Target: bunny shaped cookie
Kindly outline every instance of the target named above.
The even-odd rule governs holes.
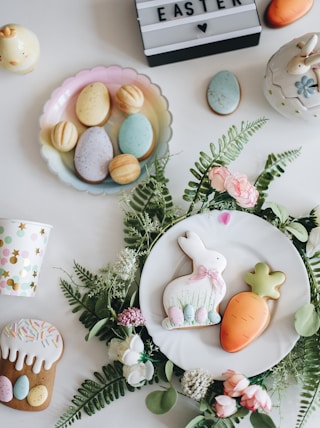
[[[226,258],[218,252],[213,250],[207,249],[198,235],[194,232],[188,231],[185,236],[178,237],[178,242],[181,248],[193,261],[193,273],[173,279],[166,287],[163,294],[163,304],[167,317],[163,320],[162,325],[166,330],[195,327],[202,327],[219,323],[221,319],[219,312],[219,306],[226,293],[226,285],[224,280],[222,274],[227,264]]]

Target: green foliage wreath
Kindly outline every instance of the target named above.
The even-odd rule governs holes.
[[[91,416],[129,391],[133,391],[145,384],[161,382],[167,386],[146,396],[146,405],[155,415],[167,412],[174,406],[180,392],[197,401],[199,406],[199,415],[189,422],[186,428],[212,427],[231,428],[248,416],[253,427],[276,427],[270,417],[260,409],[253,411],[240,404],[240,399],[236,399],[236,411],[227,417],[219,417],[215,409],[214,402],[223,391],[223,382],[212,379],[209,374],[199,369],[194,373],[187,373],[172,364],[153,343],[143,322],[143,318],[139,311],[139,280],[145,261],[156,242],[171,226],[192,215],[212,210],[239,210],[252,213],[266,220],[288,236],[297,249],[305,265],[309,277],[311,296],[311,301],[296,313],[295,326],[300,338],[293,350],[276,366],[264,373],[249,379],[250,385],[258,385],[264,390],[268,381],[268,387],[279,392],[288,385],[292,376],[301,384],[301,400],[297,411],[296,428],[303,428],[310,415],[320,404],[320,251],[320,210],[315,208],[305,217],[296,218],[291,216],[283,206],[267,202],[268,190],[272,181],[283,174],[287,165],[299,156],[300,148],[268,156],[263,170],[254,183],[258,196],[254,207],[241,207],[227,191],[216,191],[212,186],[208,173],[215,167],[226,167],[238,157],[251,136],[266,123],[265,117],[251,122],[242,122],[240,128],[233,126],[215,144],[211,143],[207,154],[202,151],[191,170],[192,178],[182,197],[189,205],[185,212],[174,204],[165,174],[165,169],[169,158],[157,160],[148,178],[123,197],[125,246],[115,263],[108,266],[95,274],[74,262],[74,274],[61,281],[61,288],[74,313],[80,314],[79,320],[88,329],[87,340],[95,336],[105,343],[111,354],[113,345],[118,349],[126,343],[130,352],[122,355],[122,359],[107,364],[93,374],[93,379],[83,381],[73,398],[69,407],[56,424],[56,428],[64,428],[74,423],[84,413]],[[125,358],[137,345],[141,356],[138,362],[144,371],[144,376],[137,381],[129,381],[135,374],[130,371]],[[185,388],[178,392],[173,385],[173,376],[177,376]]]

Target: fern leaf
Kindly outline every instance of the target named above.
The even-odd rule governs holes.
[[[299,411],[297,417],[296,428],[301,428],[305,426],[312,412],[314,412],[320,405],[320,363],[319,359],[320,351],[320,336],[318,332],[316,335],[306,338],[305,339],[305,354],[304,359],[303,382]]]
[[[168,181],[164,174],[164,170],[167,160],[165,159],[160,161],[155,162],[155,170],[154,174],[149,176],[144,182],[138,184],[132,193],[129,201],[127,204],[129,209],[125,212],[124,219],[124,242],[131,248],[137,249],[137,241],[139,244],[138,253],[145,254],[149,251],[153,241],[159,237],[167,227],[169,227],[177,216],[171,195],[167,186]]]
[[[215,151],[213,147],[212,148],[216,163],[222,165],[227,165],[238,157],[243,149],[244,145],[248,142],[250,137],[262,127],[268,121],[263,117],[251,122],[242,122],[239,130],[234,125],[229,128],[227,135],[223,135],[218,141],[218,151]]]
[[[114,362],[112,366],[111,363],[107,366],[102,367],[102,373],[94,372],[95,380],[85,380],[78,390],[78,394],[73,397],[72,402],[73,405],[60,417],[59,421],[55,424],[55,428],[66,428],[71,425],[77,420],[81,418],[83,412],[90,416],[103,409],[104,407],[125,394],[126,391],[134,391],[135,389],[128,386],[122,372],[122,364],[118,362]]]
[[[311,301],[315,304],[317,304],[317,301],[320,300],[320,259],[319,257],[315,257],[311,259],[307,259],[303,257],[305,265],[307,269],[309,277],[310,285],[311,297]]]
[[[60,282],[60,286],[63,293],[66,298],[67,298],[69,305],[74,307],[73,310],[74,313],[78,312],[83,306],[82,303],[82,296],[79,290],[79,289],[74,287],[65,280],[61,278]]]
[[[94,288],[95,286],[101,279],[97,274],[94,274],[85,268],[75,261],[74,262],[74,270],[77,276],[86,288]]]
[[[70,306],[74,306],[73,307],[72,313],[82,312],[79,317],[79,321],[89,330],[91,330],[101,318],[96,314],[95,299],[90,298],[90,296],[86,293],[82,295],[77,287],[75,287],[64,279],[60,279],[60,286],[64,295],[67,299]],[[110,326],[107,322],[106,325],[100,330],[98,335],[101,340],[105,340],[105,333],[108,332],[111,336]]]
[[[276,177],[280,177],[284,172],[284,168],[286,167],[288,163],[296,159],[300,154],[301,149],[296,149],[288,151],[276,155],[274,154],[269,154],[263,170],[256,180],[254,184],[259,193],[259,198],[258,202],[256,206],[257,209],[261,208],[266,199],[268,194],[267,192],[270,184]]]

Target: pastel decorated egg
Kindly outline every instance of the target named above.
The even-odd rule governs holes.
[[[140,113],[132,114],[125,118],[120,127],[118,137],[119,148],[122,153],[131,154],[139,160],[146,159],[152,153],[155,142],[153,130],[152,126],[148,118],[144,115]]]
[[[76,114],[80,122],[86,126],[101,126],[105,124],[110,114],[110,97],[109,92],[106,86],[101,82],[93,82],[82,89],[76,100]]]
[[[208,317],[211,323],[213,324],[217,324],[221,321],[221,317],[219,313],[218,313],[214,310],[210,310],[208,313]]]
[[[240,86],[238,81],[235,75],[229,71],[223,70],[214,75],[211,80],[208,87],[207,92],[207,100],[209,105],[214,112],[220,115],[227,115],[233,113],[237,108],[240,102],[241,93],[240,92]]]
[[[48,390],[46,386],[44,385],[37,385],[31,389],[27,397],[28,404],[32,407],[38,407],[45,403],[48,397]]]
[[[13,398],[13,389],[11,381],[5,376],[1,375],[3,376],[0,376],[0,402],[6,402],[4,403],[10,402]]]
[[[184,315],[181,309],[175,306],[171,306],[173,307],[168,308],[168,316],[171,322],[176,325],[182,325],[184,321]]]
[[[204,323],[207,319],[208,315],[207,311],[205,307],[201,307],[199,308],[198,308],[195,314],[195,318],[196,322],[200,324]]]
[[[121,184],[126,184],[131,183],[137,179],[140,175],[141,171],[141,167],[139,161],[133,155],[129,154],[121,154],[114,157],[110,162],[109,166],[109,170],[111,177],[116,183]]]
[[[267,100],[276,111],[288,119],[309,121],[308,123],[320,124],[320,41],[319,39],[320,33],[309,33],[295,39],[284,45],[276,52],[272,55],[267,64],[265,73],[263,91]]]
[[[183,312],[184,316],[184,320],[189,323],[191,323],[194,319],[195,315],[195,311],[193,306],[189,303],[184,308]]]
[[[103,181],[109,174],[109,164],[113,156],[113,146],[109,137],[103,127],[90,127],[80,137],[75,149],[74,160],[74,165],[77,175],[84,181],[91,183],[98,183]]]
[[[29,392],[30,385],[28,377],[25,375],[21,375],[16,381],[13,388],[13,393],[14,397],[18,400],[22,400],[26,398],[28,396]]]

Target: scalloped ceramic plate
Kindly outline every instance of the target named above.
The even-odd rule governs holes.
[[[140,285],[140,306],[146,321],[146,326],[154,342],[167,357],[184,370],[199,368],[207,369],[218,380],[227,369],[235,370],[247,376],[253,376],[261,373],[275,365],[289,353],[299,337],[294,328],[294,316],[297,309],[309,301],[310,294],[308,276],[304,265],[296,249],[288,237],[266,221],[252,214],[236,211],[231,211],[230,223],[224,224],[220,219],[221,211],[213,211],[207,214],[199,214],[186,219],[173,226],[157,242],[146,261],[142,274]],[[203,241],[206,247],[221,252],[227,259],[227,266],[223,274],[227,287],[227,294],[220,307],[222,315],[229,298],[238,292],[249,290],[242,278],[245,272],[253,270],[256,263],[261,261],[267,263],[271,269],[283,271],[286,275],[286,281],[280,288],[281,297],[275,302],[270,300],[271,320],[269,325],[262,335],[241,351],[234,353],[225,352],[220,344],[219,333],[220,325],[203,328],[166,331],[161,324],[165,316],[162,303],[162,296],[165,286],[175,278],[190,273],[192,269],[190,259],[182,252],[176,240],[188,230],[196,232]]]
[[[172,116],[168,109],[168,101],[162,94],[160,87],[152,82],[148,76],[137,73],[133,68],[123,68],[116,65],[106,67],[96,67],[92,69],[81,71],[74,76],[67,79],[52,93],[50,99],[45,103],[40,120],[40,132],[39,137],[41,145],[41,154],[47,163],[50,170],[63,182],[80,191],[86,191],[93,194],[112,194],[131,187],[146,177],[146,168],[152,165],[156,157],[161,159],[168,151],[168,144],[172,136]],[[127,185],[121,185],[116,183],[109,177],[100,184],[90,184],[81,180],[76,176],[73,165],[73,152],[63,153],[56,150],[50,142],[50,132],[52,127],[61,120],[71,120],[77,127],[80,134],[86,129],[75,117],[75,105],[78,94],[86,85],[96,81],[103,82],[107,87],[112,101],[117,90],[122,84],[135,84],[144,92],[145,101],[141,113],[145,114],[151,122],[156,138],[156,147],[151,156],[147,159],[141,162],[141,175],[135,182]],[[118,131],[121,123],[125,116],[112,102],[112,110],[109,120],[104,127],[113,143],[115,155],[119,153],[117,141]]]

